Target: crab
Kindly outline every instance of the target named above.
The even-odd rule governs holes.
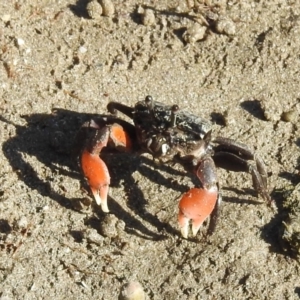
[[[146,96],[145,100],[137,102],[133,108],[117,102],[110,102],[107,107],[111,115],[97,118],[83,124],[82,129],[91,132],[85,143],[80,155],[80,163],[83,174],[87,180],[97,204],[101,206],[103,212],[109,212],[107,201],[110,182],[109,170],[101,157],[101,152],[105,147],[122,152],[137,153],[149,153],[154,159],[164,163],[174,162],[182,165],[185,170],[196,175],[199,180],[199,186],[191,189],[181,196],[179,203],[178,223],[183,238],[188,238],[190,222],[193,236],[196,235],[204,221],[209,218],[208,235],[214,231],[222,198],[220,190],[216,168],[220,167],[234,172],[247,172],[251,174],[254,188],[267,203],[272,203],[267,188],[267,173],[265,165],[260,156],[246,145],[229,138],[220,137],[212,138],[212,124],[208,121],[184,110],[180,110],[178,105],[166,105],[156,101],[150,96]],[[133,125],[117,116],[118,111],[133,120]]]

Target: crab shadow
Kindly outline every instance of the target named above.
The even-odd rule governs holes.
[[[26,124],[18,125],[0,116],[0,122],[16,126],[16,135],[3,143],[2,149],[12,168],[18,175],[19,180],[23,181],[31,190],[35,190],[44,197],[48,197],[67,209],[78,211],[75,203],[81,200],[77,198],[65,198],[63,190],[54,189],[52,182],[57,175],[70,177],[80,181],[85,188],[89,190],[79,170],[78,161],[73,152],[75,136],[83,123],[98,116],[94,114],[84,114],[72,111],[60,109],[56,109],[50,114],[35,114],[22,116]],[[168,233],[172,235],[178,235],[178,231],[166,222],[159,221],[158,217],[147,212],[148,202],[132,175],[136,170],[153,182],[183,193],[189,188],[166,178],[154,169],[154,164],[151,159],[127,154],[110,155],[106,154],[104,158],[109,168],[112,179],[111,187],[123,185],[127,198],[127,206],[133,213],[127,212],[112,196],[108,200],[111,213],[115,214],[117,218],[122,220],[126,223],[125,231],[144,238],[158,240],[166,237],[163,233]],[[50,170],[53,175],[46,177],[31,163],[27,161],[26,157],[33,157]],[[176,176],[186,176],[185,172],[178,171],[169,166],[160,166],[158,169]],[[104,215],[96,205],[92,204],[92,208],[100,220]],[[98,228],[92,218],[85,223]],[[151,224],[156,230],[148,229],[144,222]],[[176,198],[173,205],[177,205]],[[193,182],[197,180],[192,177]]]
[[[271,194],[272,199],[276,203],[277,211],[274,215],[270,221],[261,228],[261,237],[265,242],[269,244],[270,252],[277,253],[286,257],[293,258],[293,254],[290,252],[284,250],[283,245],[282,235],[283,231],[283,222],[286,218],[287,214],[282,204],[284,201],[284,197],[281,191],[274,190]]]
[[[297,164],[293,173],[285,171],[280,172],[278,176],[285,179],[291,183],[287,185],[287,188],[276,189],[275,188],[271,194],[271,198],[275,201],[277,207],[277,211],[271,221],[262,228],[262,232],[261,236],[266,242],[270,244],[271,251],[282,255],[288,258],[296,259],[295,254],[291,251],[290,247],[283,238],[283,234],[286,227],[284,222],[287,222],[288,214],[291,213],[291,209],[284,206],[288,196],[288,190],[300,183],[300,158],[297,159]],[[300,148],[300,140],[299,137],[294,143]],[[298,292],[299,295],[299,289]]]
[[[78,17],[86,19],[90,19],[90,17],[87,10],[87,4],[91,1],[87,0],[77,0],[75,4],[71,4],[68,6],[69,8],[73,13],[75,15]]]
[[[276,204],[277,210],[274,215],[270,222],[265,225],[261,228],[261,237],[270,245],[270,249],[272,252],[280,254],[287,258],[297,259],[295,253],[291,250],[291,246],[284,239],[285,222],[287,222],[289,212],[291,212],[290,209],[284,206],[289,193],[284,187],[280,189],[274,189],[271,194],[271,197]],[[290,179],[291,186],[296,186],[296,183],[300,183],[300,176],[285,172],[283,172],[278,175],[281,177]]]
[[[292,251],[289,251],[285,241],[284,243],[282,236],[284,228],[284,222],[287,217],[287,210],[283,206],[284,200],[285,202],[284,190],[280,189],[278,190],[274,189],[271,193],[271,198],[277,208],[275,212],[271,207],[268,207],[274,214],[270,221],[261,227],[259,228],[261,237],[269,246],[270,252],[275,253],[282,255],[287,258],[296,258]],[[244,205],[257,205],[262,206],[267,204],[263,201],[259,200],[250,200],[243,197],[243,195],[249,195],[258,196],[254,189],[241,189],[229,187],[223,187],[222,190],[235,192],[234,193],[239,196],[235,197],[223,197],[223,202],[234,203]],[[300,181],[300,177],[295,178],[295,176],[292,176],[293,178],[292,183],[298,182]],[[278,174],[282,177],[286,177],[286,174]],[[220,217],[222,217],[222,208],[220,212]]]
[[[255,99],[256,100],[246,100],[241,103],[240,106],[244,109],[254,117],[260,120],[266,121],[265,120],[264,111],[261,105],[260,101]]]

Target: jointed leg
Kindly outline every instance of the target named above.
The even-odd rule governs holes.
[[[250,149],[245,145],[231,139],[218,137],[213,142],[218,145],[214,147],[214,152],[213,159],[217,167],[220,167],[230,171],[241,172],[246,172],[250,173],[252,177],[253,185],[256,191],[270,204],[272,200],[267,190],[267,174],[265,165],[263,161],[254,151]]]

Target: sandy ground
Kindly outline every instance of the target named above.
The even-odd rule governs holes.
[[[294,186],[300,181],[297,169],[300,143],[299,115],[300,109],[299,75],[300,65],[300,3],[291,0],[255,1],[210,1],[211,5],[188,8],[184,1],[114,1],[114,16],[100,16],[96,9],[92,19],[88,16],[87,1],[45,0],[8,1],[2,0],[0,4],[0,108],[1,112],[0,203],[0,299],[117,299],[122,286],[130,281],[139,281],[149,299],[300,299],[299,265],[297,261],[297,244],[292,247],[282,239],[284,228],[282,220],[286,221],[289,211],[284,205],[287,189],[295,194]],[[270,193],[279,210],[273,212],[253,190],[251,176],[243,173],[232,173],[219,169],[218,173],[224,201],[216,233],[205,239],[206,226],[194,239],[185,240],[179,234],[177,222],[178,200],[196,182],[179,166],[156,166],[149,156],[116,155],[105,158],[112,177],[109,202],[110,214],[106,215],[96,206],[71,154],[75,136],[82,123],[96,114],[104,114],[109,101],[118,101],[131,106],[147,95],[166,104],[176,104],[214,123],[214,136],[226,136],[246,143],[263,157],[268,168]],[[146,15],[150,20],[142,19],[145,6],[149,9]],[[187,36],[186,30],[193,26],[196,31]],[[204,39],[197,41],[204,31]]]

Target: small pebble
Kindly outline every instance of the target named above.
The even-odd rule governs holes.
[[[119,296],[119,300],[144,300],[146,299],[144,290],[143,289],[140,283],[135,281],[131,281],[123,286],[121,292]]]
[[[118,220],[118,219],[115,215],[111,214],[106,214],[102,221],[101,222],[99,230],[100,232],[103,236],[112,238],[117,236],[118,234],[117,228],[116,227]]]
[[[224,18],[220,18],[216,23],[216,30],[219,34],[220,33],[232,36],[235,35],[236,31],[236,27],[234,22],[232,20]]]
[[[142,15],[142,21],[143,25],[147,26],[151,26],[151,25],[155,24],[155,17],[154,13],[152,9],[145,9],[143,14]]]
[[[192,44],[200,40],[204,39],[206,30],[207,30],[207,27],[203,26],[198,23],[195,23],[184,32],[183,37],[184,41]]]
[[[85,236],[87,240],[91,243],[93,243],[97,245],[101,245],[103,244],[103,240],[104,240],[103,236],[99,235],[97,231],[98,230],[92,229],[88,229],[86,232]]]
[[[297,110],[294,109],[286,112],[284,112],[282,113],[281,118],[283,121],[293,123],[293,124],[296,123],[299,117],[299,115],[297,111]]]
[[[103,10],[101,4],[96,0],[92,0],[92,1],[88,3],[86,8],[88,13],[89,17],[96,20],[100,19],[103,12]]]
[[[104,17],[105,16],[111,17],[115,12],[115,9],[113,4],[111,0],[100,0],[100,3],[102,7]]]
[[[263,111],[265,119],[268,121],[275,122],[279,121],[281,118],[283,110],[282,103],[280,100],[275,98],[270,95],[264,95],[260,101],[261,107]],[[272,105],[269,104],[272,103]]]

